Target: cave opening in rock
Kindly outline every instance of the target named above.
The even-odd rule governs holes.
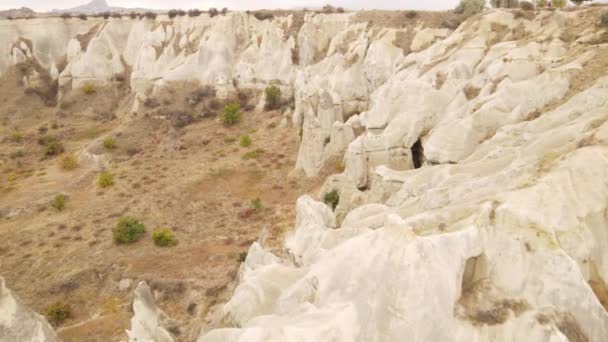
[[[424,159],[423,148],[422,143],[420,139],[418,139],[411,149],[414,168],[418,169],[419,168],[421,167]]]

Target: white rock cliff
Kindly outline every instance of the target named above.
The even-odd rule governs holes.
[[[468,20],[455,30],[432,28],[384,28],[354,20],[356,14],[307,15],[300,28],[294,15],[263,21],[241,12],[224,16],[151,20],[65,21],[58,19],[0,22],[0,34],[8,43],[0,47],[0,73],[19,62],[34,58],[58,79],[64,92],[88,82],[109,82],[118,75],[128,75],[135,99],[133,108],[160,87],[175,81],[197,81],[227,93],[237,88],[261,89],[273,83],[294,96],[293,124],[302,128],[302,139],[296,167],[312,177],[331,159],[344,158],[344,171],[328,178],[320,194],[336,189],[341,197],[335,211],[306,195],[298,200],[296,228],[286,239],[287,258],[276,256],[257,243],[252,246],[239,275],[241,282],[223,311],[231,327],[202,332],[198,342],[377,341],[608,341],[607,293],[608,263],[608,30],[597,26],[598,9],[574,11],[541,11],[533,18],[506,11],[492,11]],[[171,340],[158,323],[157,308],[152,304],[136,309],[130,340]],[[398,44],[408,33],[412,37],[405,49]],[[139,288],[135,296],[152,298]]]

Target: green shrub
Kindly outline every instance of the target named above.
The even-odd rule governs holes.
[[[566,6],[567,4],[567,0],[553,0],[552,3],[555,8],[562,8]]]
[[[154,231],[152,235],[153,240],[156,246],[163,247],[168,247],[173,246],[177,244],[177,242],[172,231],[170,229],[166,228],[159,228],[155,230]]]
[[[67,319],[71,316],[71,311],[70,306],[66,304],[61,302],[56,302],[45,309],[44,313],[47,319],[52,325],[57,326]]]
[[[242,251],[244,252],[239,253],[238,258],[239,262],[245,262],[247,257],[248,253],[247,251]]]
[[[16,131],[12,133],[11,136],[10,140],[16,143],[22,142],[23,138],[23,134],[17,131]]]
[[[606,27],[608,27],[608,12],[606,12],[602,14],[600,20],[600,25]]]
[[[101,188],[107,188],[113,185],[114,185],[114,178],[112,174],[108,172],[104,172],[99,175],[98,182],[98,186]]]
[[[65,171],[69,171],[74,170],[79,167],[79,163],[77,159],[77,158],[72,155],[68,155],[63,157],[60,161],[60,165],[61,169]]]
[[[265,89],[265,110],[272,110],[276,109],[280,106],[281,94],[281,89],[275,86],[270,86]]]
[[[117,148],[116,140],[113,138],[109,137],[103,140],[103,147],[109,150],[113,150]]]
[[[323,202],[328,205],[331,206],[332,210],[335,210],[339,202],[340,198],[339,192],[335,189],[325,194],[323,198]]]
[[[86,95],[91,95],[95,93],[96,93],[96,89],[94,85],[89,83],[86,83],[88,84],[84,84],[81,88],[81,91]]]
[[[262,154],[266,152],[262,149],[255,149],[255,150],[245,153],[242,158],[245,159],[253,159],[257,158]]]
[[[239,143],[241,147],[247,147],[251,146],[252,142],[252,141],[249,135],[242,135],[240,138],[240,139]]]
[[[482,12],[485,6],[485,0],[461,0],[458,6],[456,7],[455,12],[459,14],[463,14],[466,18]]]
[[[57,137],[49,135],[42,136],[44,137],[39,138],[38,142],[39,144],[44,146],[45,148],[45,154],[48,156],[52,156],[60,154],[64,152],[64,147]]]
[[[260,198],[256,198],[251,201],[250,206],[252,210],[257,211],[261,210],[263,207],[262,202]]]
[[[58,194],[52,199],[50,203],[52,207],[59,211],[62,211],[65,207],[67,198],[66,196],[62,194]]]
[[[144,225],[140,222],[134,218],[130,217],[123,217],[119,219],[117,226],[113,228],[113,238],[115,243],[120,244],[129,244],[135,242],[141,238],[144,234],[146,229]]]
[[[228,126],[234,125],[240,121],[240,105],[237,103],[230,103],[232,104],[228,104],[224,107],[223,122],[224,124]]]

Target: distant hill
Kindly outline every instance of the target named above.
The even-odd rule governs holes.
[[[56,9],[51,12],[56,13],[73,13],[96,14],[106,12],[119,12],[123,13],[130,12],[135,12],[150,11],[149,9],[141,8],[133,8],[115,7],[109,6],[106,0],[93,0],[86,4],[72,8],[64,9]]]
[[[16,9],[12,9],[1,11],[0,12],[0,19],[13,18],[31,17],[36,15],[36,12],[31,9],[26,7],[21,7],[23,8]]]

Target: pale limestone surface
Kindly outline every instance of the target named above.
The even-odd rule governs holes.
[[[4,278],[0,277],[0,341],[51,342],[59,341],[53,329],[44,317],[34,312],[21,303],[6,286]]]

